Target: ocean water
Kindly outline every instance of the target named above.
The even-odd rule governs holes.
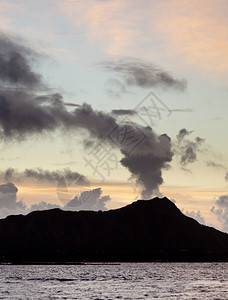
[[[121,263],[118,265],[22,265],[0,265],[0,299],[78,299],[82,300],[91,299],[164,299],[214,299],[223,300],[228,299],[228,263]]]

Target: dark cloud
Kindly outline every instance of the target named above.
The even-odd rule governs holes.
[[[38,57],[37,53],[28,47],[24,46],[19,40],[14,38],[10,38],[3,34],[0,34],[0,80],[4,83],[9,84],[20,85],[32,88],[36,86],[41,85],[41,76],[32,70],[31,63]]]
[[[45,86],[41,79],[41,76],[32,70],[32,63],[41,57],[38,53],[26,46],[24,41],[0,34],[0,39],[0,100],[0,137],[3,139],[14,137],[20,139],[24,138],[26,134],[41,133],[48,130],[54,130],[61,127],[67,126],[68,121],[71,122],[72,115],[64,108],[70,103],[64,103],[61,95],[57,94],[42,95]]]
[[[99,139],[104,142],[109,143],[119,149],[124,156],[121,160],[120,163],[130,171],[137,184],[139,184],[143,189],[141,194],[144,199],[150,199],[153,193],[158,194],[159,186],[163,182],[162,175],[162,169],[168,169],[168,164],[172,159],[173,154],[171,150],[171,140],[166,134],[159,136],[149,127],[144,127],[129,121],[127,119],[118,124],[116,120],[107,115],[105,117],[103,114],[102,123],[99,122],[99,131],[95,130],[96,126],[89,126],[88,129],[91,135]],[[94,117],[94,112],[92,116],[93,123],[96,124]],[[90,123],[89,118],[87,118],[87,125]]]
[[[7,184],[1,184],[0,187],[0,192],[3,194],[16,194],[18,190],[13,183],[8,182]]]
[[[48,130],[54,130],[58,128],[85,130],[89,133],[91,139],[96,139],[106,143],[111,143],[113,147],[120,150],[125,157],[120,161],[122,165],[129,169],[138,184],[142,185],[145,189],[142,196],[149,198],[152,194],[153,189],[157,189],[159,185],[163,182],[161,175],[162,168],[167,168],[167,162],[172,161],[171,143],[169,138],[165,135],[160,136],[156,135],[150,127],[145,127],[132,123],[127,120],[119,124],[115,118],[111,115],[103,112],[93,110],[90,105],[84,104],[71,112],[66,111],[62,103],[62,98],[56,95],[54,99],[46,105],[42,106],[38,105],[33,101],[28,101],[23,98],[20,99],[20,107],[15,99],[11,99],[11,105],[7,105],[7,100],[2,101],[7,109],[5,115],[9,115],[0,121],[3,125],[3,133],[9,137],[20,137],[27,134],[38,133]],[[27,175],[40,177],[38,173],[34,172],[27,172]],[[134,153],[130,153],[129,149],[135,145]],[[84,139],[90,141],[90,146],[94,144],[85,135]],[[51,174],[40,174],[47,177]],[[109,137],[111,132],[113,132],[112,138]],[[26,101],[25,105],[22,104]]]
[[[228,232],[228,195],[221,195],[215,202],[215,207],[214,205],[211,209],[211,212],[216,216],[218,220],[222,225],[222,230]]]
[[[175,78],[170,74],[159,67],[152,64],[151,63],[134,58],[124,58],[119,60],[111,61],[105,61],[100,64],[104,70],[110,72],[115,73],[121,77],[127,86],[138,86],[144,88],[160,87],[163,88],[170,88],[182,91],[186,89],[187,83],[185,79],[180,80]]]
[[[48,170],[45,170],[41,168],[29,169],[25,169],[24,171],[20,171],[16,170],[13,168],[9,168],[5,171],[1,171],[0,174],[0,179],[3,181],[8,181],[10,180],[15,182],[15,181],[19,182],[23,180],[24,183],[27,179],[28,180],[36,181],[36,183],[40,183],[44,182],[46,184],[47,182],[57,184],[61,184],[62,180],[66,180],[69,184],[73,182],[77,182],[77,185],[82,185],[89,184],[89,182],[87,178],[83,175],[75,171],[73,171],[68,168],[66,168],[62,170],[56,170],[52,171]]]
[[[85,129],[93,135],[93,134],[99,137],[104,135],[104,129],[107,129],[116,125],[116,121],[115,118],[108,114],[98,111],[93,110],[90,105],[84,103],[84,104],[70,112],[66,110],[61,95],[55,94],[48,97],[46,102],[42,102],[36,101],[36,97],[23,93],[13,92],[0,92],[0,124],[2,128],[2,136],[10,138],[19,138],[35,133],[40,133],[49,131],[53,131],[58,128],[67,130],[76,129]]]
[[[10,90],[0,88],[0,135],[4,138],[13,139],[21,139],[34,134],[39,134],[59,129],[83,132],[83,138],[87,147],[93,146],[95,141],[111,144],[113,148],[119,149],[124,156],[120,163],[130,171],[132,176],[143,189],[142,194],[142,198],[150,198],[153,193],[158,193],[159,185],[163,182],[162,175],[162,170],[168,168],[168,163],[172,160],[171,141],[167,135],[158,135],[149,127],[144,127],[127,120],[119,123],[114,115],[99,111],[93,110],[91,106],[85,103],[68,111],[65,102],[60,94],[44,95],[33,94],[28,90]],[[121,73],[128,85],[139,85],[144,87],[161,86],[182,89],[186,83],[175,79],[165,72],[151,65],[140,61],[130,59],[128,60],[122,60],[116,63],[107,63],[102,65],[107,69]],[[45,171],[41,170],[26,170],[25,175],[30,178],[34,178],[38,180],[58,180],[59,173]],[[17,48],[21,55],[30,54],[29,50],[11,41],[9,44]],[[186,149],[185,154],[188,156],[182,159],[186,161],[192,160],[193,153]],[[5,177],[10,178],[12,170]],[[14,81],[8,78],[11,84]],[[28,64],[30,60],[25,60]],[[88,134],[84,135],[85,130]]]
[[[177,140],[176,144],[174,141],[173,145],[173,149],[174,151],[180,158],[179,162],[183,169],[188,170],[184,168],[189,164],[197,161],[197,154],[200,149],[201,146],[204,141],[204,139],[197,137],[192,141],[188,139],[186,139],[186,136],[189,136],[192,132],[193,131],[189,131],[184,128],[185,129],[181,129],[177,135]]]
[[[147,137],[143,143],[138,147],[134,153],[129,153],[122,151],[125,156],[121,161],[121,164],[127,168],[132,173],[132,178],[136,178],[136,183],[144,187],[143,188],[141,195],[143,199],[151,199],[152,194],[159,195],[159,187],[163,182],[162,173],[162,169],[168,169],[169,166],[168,163],[171,162],[173,154],[171,150],[171,141],[169,137],[165,134],[157,137],[149,127],[146,130]]]
[[[68,181],[72,182],[73,181],[77,180],[78,185],[88,183],[88,181],[85,176],[78,173],[79,172],[74,172],[69,169],[59,170],[54,171],[44,170],[40,168],[36,168],[38,169],[25,169],[24,174],[24,176],[29,178],[33,178],[39,181],[59,182],[60,181],[64,178],[63,177]]]
[[[78,107],[81,105],[73,103],[64,102],[63,104],[66,106]]]
[[[24,138],[28,135],[53,131],[59,128],[60,129],[69,130],[74,128],[85,127],[86,129],[86,116],[82,114],[84,110],[88,113],[86,104],[82,105],[79,109],[75,109],[72,113],[66,110],[61,94],[56,94],[45,96],[46,100],[42,102],[36,101],[38,97],[24,92],[12,91],[1,91],[0,87],[0,126],[1,128],[0,133],[3,138],[15,138],[20,139]],[[102,119],[102,113],[100,115]]]
[[[112,110],[112,114],[116,115],[117,116],[131,115],[130,116],[137,114],[138,113],[134,110],[126,109],[114,109],[116,110]]]
[[[180,142],[187,136],[191,134],[193,131],[189,131],[184,128],[180,130],[176,137],[177,137],[177,141]]]
[[[120,150],[124,157],[120,162],[125,167],[130,171],[137,184],[143,187],[142,196],[145,199],[151,198],[153,193],[158,193],[159,185],[163,182],[162,175],[162,169],[167,169],[169,163],[172,159],[173,154],[171,150],[171,140],[166,134],[159,136],[149,127],[144,127],[134,123],[127,119],[120,123],[118,123],[114,117],[104,113],[95,111],[88,105],[84,105],[75,111],[75,115],[77,118],[77,125],[88,130],[92,138],[95,138],[103,142],[108,143]],[[90,146],[94,145],[92,142]]]

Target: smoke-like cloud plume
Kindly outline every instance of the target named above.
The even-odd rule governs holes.
[[[162,173],[162,169],[168,169],[169,165],[168,163],[172,161],[173,153],[171,150],[171,141],[169,137],[165,134],[157,137],[151,128],[141,128],[145,131],[146,137],[145,141],[137,148],[135,152],[129,154],[129,153],[122,150],[122,153],[126,156],[121,160],[121,164],[127,168],[132,174],[132,178],[136,179],[136,183],[143,187],[141,193],[142,199],[150,199],[153,194],[160,196],[159,187],[163,182]]]
[[[62,96],[58,94],[48,95],[44,95],[30,92],[30,85],[39,85],[39,77],[35,73],[31,74],[30,60],[26,58],[33,52],[13,41],[9,41],[7,50],[14,48],[23,58],[23,67],[19,70],[26,72],[27,75],[33,78],[32,82],[26,81],[26,77],[17,80],[20,84],[24,84],[25,90],[0,89],[0,134],[3,138],[10,139],[21,139],[34,134],[39,134],[54,131],[57,129],[68,130],[86,131],[90,136],[83,135],[83,139],[98,140],[104,143],[111,143],[113,147],[120,150],[124,157],[120,163],[130,171],[132,176],[142,188],[142,197],[146,199],[150,198],[153,193],[158,194],[159,186],[163,182],[162,175],[162,170],[168,168],[168,164],[172,159],[171,143],[170,139],[166,134],[158,135],[149,127],[144,127],[128,121],[119,123],[114,114],[93,110],[91,106],[85,103],[68,111]],[[165,72],[152,66],[139,61],[128,60],[119,62],[116,64],[106,64],[106,68],[118,72],[124,76],[127,84],[132,85],[136,84],[145,87],[149,87],[158,85],[181,89],[185,88],[185,82],[177,80]],[[27,170],[25,175],[38,179],[43,178],[49,179],[58,177],[57,173],[49,173],[41,171]],[[183,157],[183,161],[190,161],[193,154],[186,149],[185,151],[187,156]],[[9,83],[14,83],[13,78],[8,74],[6,77]],[[7,66],[12,62],[6,57],[3,62]],[[4,39],[0,39],[2,48],[6,48]],[[5,177],[10,178],[11,169]],[[187,149],[191,149],[196,150],[193,145]],[[92,146],[93,142],[85,144]],[[3,82],[3,74],[0,78]]]
[[[23,45],[15,38],[10,38],[5,35],[1,33],[0,36],[0,79],[3,83],[8,84],[13,84],[17,86],[25,86],[31,88],[36,86],[41,85],[42,81],[40,75],[32,70],[31,64],[38,55],[35,51]]]
[[[75,116],[77,116],[77,125],[88,130],[92,138],[96,138],[105,143],[110,143],[115,147],[120,150],[124,157],[120,162],[125,167],[131,172],[132,178],[136,180],[136,183],[143,187],[141,195],[145,199],[151,198],[152,194],[159,194],[159,185],[163,183],[162,174],[162,169],[168,169],[168,164],[172,159],[173,154],[171,150],[171,140],[166,134],[159,136],[149,127],[145,127],[128,121],[118,123],[116,119],[111,115],[95,111],[88,105],[84,105],[75,111]]]
[[[69,113],[62,105],[62,100],[58,98],[57,103],[53,102],[44,106],[36,104],[34,100],[27,101],[28,99],[21,97],[19,102],[14,98],[8,98],[2,99],[2,106],[5,112],[0,122],[2,123],[3,133],[7,138],[12,137],[19,138],[28,134],[39,133],[46,131],[54,130],[58,128],[73,129],[85,129],[89,133],[91,138],[97,139],[103,142],[111,142],[108,135],[113,129],[118,128],[117,131],[122,132],[121,134],[126,131],[131,133],[131,141],[138,140],[137,134],[140,133],[145,137],[141,145],[137,147],[137,151],[131,154],[128,150],[126,145],[115,143],[114,146],[122,151],[124,157],[121,164],[129,169],[138,184],[143,185],[144,189],[142,196],[147,198],[151,196],[153,190],[157,188],[163,181],[161,175],[161,168],[167,168],[166,164],[172,160],[172,156],[170,139],[166,135],[158,137],[151,128],[133,124],[118,124],[117,120],[112,116],[100,111],[94,111],[88,104],[84,104],[73,111]],[[39,174],[27,171],[27,175],[35,177],[39,177]],[[125,134],[124,143],[130,137]],[[1,105],[1,97],[0,99],[0,107]]]
[[[134,58],[121,58],[123,59],[105,61],[100,64],[104,70],[119,75],[127,86],[138,86],[144,88],[160,87],[163,88],[170,88],[182,91],[186,89],[187,85],[187,81],[184,79],[179,80],[175,78],[169,73],[165,71],[161,68],[149,62]]]
[[[49,97],[47,102],[41,104],[36,100],[36,96],[20,91],[4,91],[0,89],[0,117],[1,135],[5,138],[10,138],[12,137],[20,139],[25,137],[27,134],[40,133],[47,131],[53,131],[58,128],[62,126],[66,127],[71,125],[73,116],[66,110],[60,95],[56,94]]]
[[[179,131],[179,132],[176,137],[177,138],[177,142],[173,144],[173,149],[175,153],[176,154],[180,157],[180,161],[179,161],[182,168],[186,170],[185,167],[189,164],[193,163],[198,160],[197,159],[197,155],[204,140],[203,138],[197,137],[193,141],[185,138],[190,135],[193,131],[189,131],[184,128]]]
[[[177,135],[177,141],[180,142],[187,136],[191,134],[193,131],[188,131],[188,130],[184,128],[182,129],[181,129]]]
[[[38,133],[46,131],[54,130],[58,128],[73,129],[85,129],[89,134],[91,138],[97,139],[103,142],[108,143],[112,142],[109,133],[114,129],[119,132],[123,143],[118,142],[113,144],[116,148],[120,150],[124,156],[120,163],[124,166],[131,172],[137,183],[145,187],[141,197],[148,198],[152,195],[152,190],[157,190],[159,185],[163,182],[161,174],[163,168],[167,169],[167,163],[172,160],[171,143],[167,135],[157,136],[150,127],[145,127],[132,123],[122,123],[118,124],[117,120],[111,115],[100,111],[94,111],[89,104],[84,104],[73,111],[69,113],[61,104],[61,99],[58,98],[58,104],[49,104],[45,107],[34,104],[33,101],[28,101],[25,105],[26,109],[20,108],[15,110],[13,105],[17,106],[16,101],[12,100],[12,105],[8,106],[9,114],[15,116],[11,119],[3,120],[3,133],[8,137],[20,137],[27,134]],[[128,152],[130,138],[132,143],[138,139],[139,134],[144,137],[141,144],[131,153]],[[28,176],[39,177],[38,173],[34,172],[27,172]],[[23,105],[23,97],[20,104]],[[46,177],[50,176],[50,174],[46,174]]]

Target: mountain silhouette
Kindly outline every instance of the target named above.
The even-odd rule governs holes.
[[[213,228],[202,225],[195,220],[186,216],[177,208],[175,204],[166,198],[155,198],[150,200],[139,200],[122,208],[108,211],[83,211],[75,212],[56,209],[32,212],[27,215],[10,216],[0,220],[0,261],[17,263],[68,262],[90,262],[145,261],[228,261],[228,235]]]

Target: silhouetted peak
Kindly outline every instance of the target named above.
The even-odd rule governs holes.
[[[171,201],[166,197],[161,198],[157,197],[156,197],[149,200],[142,200],[144,199],[137,200],[126,206],[121,209],[145,209],[154,210],[152,209],[161,210],[173,210],[179,212],[181,212],[180,211],[172,201]]]
[[[47,260],[52,261],[87,261],[147,261],[160,259],[165,260],[194,261],[199,260],[208,261],[213,260],[228,261],[228,235],[212,228],[200,224],[182,213],[171,200],[165,197],[161,198],[156,197],[150,200],[138,200],[122,208],[106,211],[64,211],[58,208],[44,211],[35,211],[26,216],[14,216],[0,220],[0,256],[15,261],[43,261]]]

